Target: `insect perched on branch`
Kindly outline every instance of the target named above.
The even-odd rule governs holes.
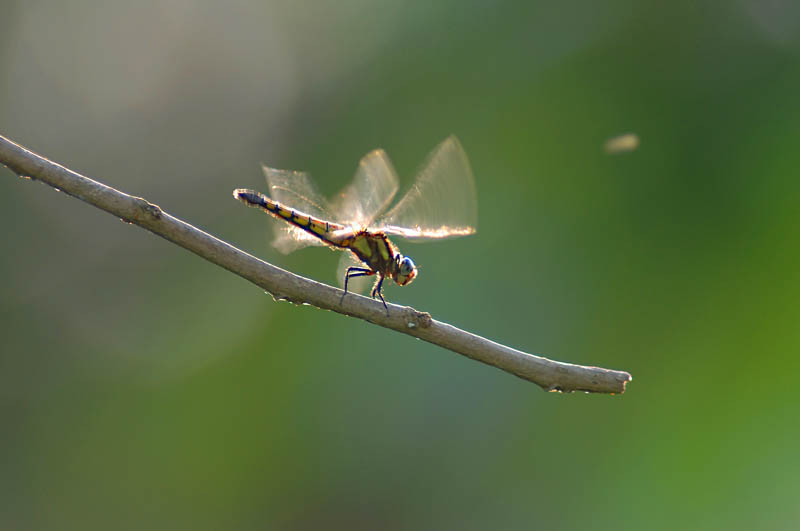
[[[326,245],[335,249],[350,251],[343,259],[345,295],[351,278],[377,275],[371,294],[387,305],[382,294],[383,280],[388,277],[401,286],[407,285],[417,276],[418,270],[411,258],[402,255],[388,236],[397,236],[416,241],[447,238],[474,234],[477,223],[477,202],[473,175],[466,154],[455,136],[450,136],[435,148],[427,158],[410,189],[393,207],[389,208],[398,189],[397,175],[386,153],[379,148],[362,157],[352,182],[330,200],[323,198],[316,190],[308,174],[264,167],[270,197],[250,189],[234,189],[233,196],[249,206],[257,207],[285,222],[277,227],[273,244],[279,251],[287,253],[309,245]]]

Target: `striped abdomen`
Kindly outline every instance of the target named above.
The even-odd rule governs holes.
[[[249,206],[260,208],[272,215],[285,221],[332,245],[340,247],[341,243],[332,237],[334,232],[344,229],[344,226],[315,218],[307,214],[288,208],[256,191],[245,189],[237,189],[233,191],[233,196]]]

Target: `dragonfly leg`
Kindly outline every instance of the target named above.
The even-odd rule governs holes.
[[[344,293],[341,299],[340,304],[343,302],[345,296],[348,292],[348,283],[350,278],[357,277],[366,276],[370,276],[376,273],[370,269],[353,266],[347,268],[345,276]]]
[[[378,297],[383,304],[386,310],[388,316],[388,307],[384,298],[382,294],[382,284],[385,277],[381,274],[371,292],[372,298]]]

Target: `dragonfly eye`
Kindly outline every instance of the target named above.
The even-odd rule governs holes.
[[[417,273],[417,269],[413,261],[408,257],[401,257],[399,254],[396,258],[398,261],[397,272],[394,277],[394,279],[398,285],[403,286],[411,282],[415,277]]]
[[[406,274],[410,274],[415,268],[413,261],[408,257],[404,257],[400,263],[400,269],[401,273]]]

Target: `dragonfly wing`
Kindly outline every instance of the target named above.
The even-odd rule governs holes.
[[[353,266],[358,267],[366,267],[350,252],[346,252],[341,255],[339,262],[338,268],[336,273],[339,286],[343,288],[345,276],[348,268]],[[374,283],[376,278],[375,276],[352,277],[348,282],[348,292],[352,292],[360,294],[365,294]]]
[[[388,207],[397,191],[398,187],[398,180],[396,172],[386,153],[381,148],[370,152],[362,158],[352,182],[334,197],[332,211],[340,217],[334,221],[360,229],[369,226],[376,217]]]
[[[316,190],[308,174],[303,172],[275,169],[262,165],[268,187],[268,194],[271,198],[287,207],[323,220],[329,220],[329,210],[327,201]],[[274,225],[274,233],[273,246],[281,252],[285,254],[304,247],[314,245],[325,245],[322,241],[300,229],[277,219]]]
[[[461,236],[472,234],[477,230],[477,200],[474,179],[468,159],[458,139],[451,135],[435,148],[428,157],[420,170],[412,187],[400,201],[376,223],[377,230],[411,239],[434,239]]]

